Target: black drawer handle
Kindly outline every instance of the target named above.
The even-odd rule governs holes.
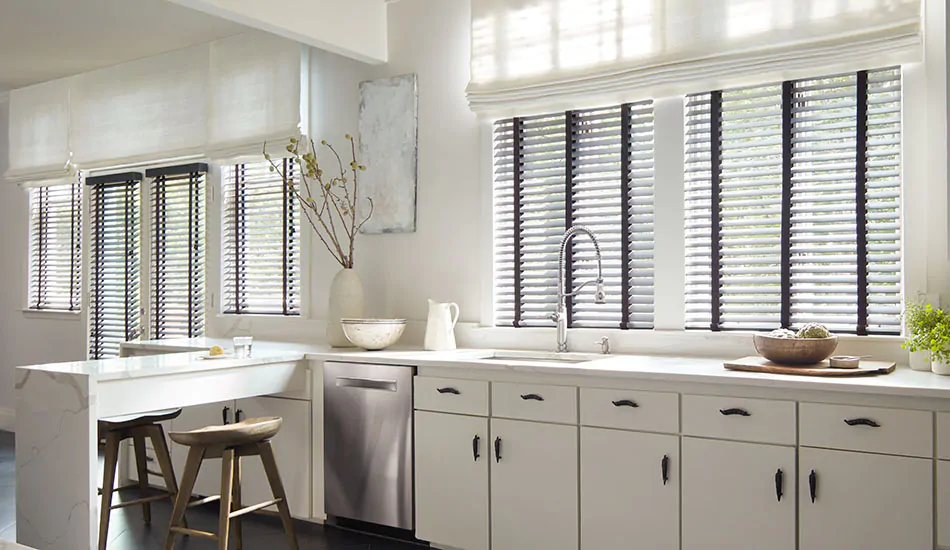
[[[544,401],[544,399],[541,395],[530,393],[532,394],[523,394],[519,396],[524,400]]]
[[[661,470],[663,485],[667,485],[669,478],[669,456],[665,454],[661,461]]]
[[[875,428],[880,427],[880,424],[871,419],[865,418],[857,418],[853,419],[845,419],[844,421],[847,425],[852,426],[856,426],[861,425]]]
[[[631,400],[625,399],[620,400],[612,401],[612,404],[616,407],[625,407],[638,408],[639,404]]]
[[[480,457],[479,452],[479,446],[480,438],[478,435],[474,435],[472,443],[473,453],[473,458],[476,463]]]
[[[496,437],[494,443],[494,447],[496,459],[496,463],[501,461],[501,447],[502,441],[500,437]]]
[[[809,489],[811,501],[813,504],[816,500],[817,492],[817,475],[815,470],[811,470],[811,471],[808,477]]]
[[[783,495],[783,486],[784,476],[783,471],[780,467],[776,473],[774,478],[775,482],[775,487],[777,499],[780,503]]]
[[[725,416],[732,416],[736,415],[740,416],[747,417],[751,416],[751,413],[750,413],[744,409],[738,408],[730,408],[728,409],[720,409],[720,413]]]
[[[222,410],[222,424],[226,425],[229,424],[229,419],[230,407],[225,406]]]
[[[461,393],[458,389],[451,387],[446,387],[442,388],[437,388],[438,393],[443,394],[447,394],[460,395]]]
[[[237,409],[235,412],[234,416],[235,418],[235,422],[242,422],[244,413],[242,409]]]

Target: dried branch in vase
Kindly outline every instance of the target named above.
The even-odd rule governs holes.
[[[369,204],[369,213],[361,220],[357,221],[357,206],[360,199],[358,174],[366,168],[357,162],[354,138],[347,133],[346,138],[350,144],[351,162],[345,167],[338,151],[324,139],[320,144],[331,152],[336,162],[334,175],[326,174],[316,156],[316,147],[313,141],[291,138],[280,158],[294,159],[295,172],[284,171],[281,164],[276,163],[268,152],[266,142],[262,152],[271,165],[270,170],[279,174],[292,191],[313,231],[338,263],[344,268],[352,268],[354,264],[354,244],[356,236],[362,227],[372,216],[375,207],[371,198],[364,198]]]

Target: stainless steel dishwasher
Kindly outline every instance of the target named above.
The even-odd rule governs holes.
[[[361,521],[410,531],[414,529],[413,430],[413,382],[414,367],[334,362],[324,364],[325,427],[325,494],[326,512],[330,516]]]

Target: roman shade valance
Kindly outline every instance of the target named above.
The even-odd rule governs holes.
[[[472,0],[471,80],[466,92],[472,110],[503,113],[522,112],[534,105],[554,105],[580,96],[623,101],[645,97],[808,76],[904,63],[921,58],[921,0],[862,0],[846,2],[798,0]]]
[[[28,183],[32,185],[70,184],[75,183],[75,171],[70,161],[69,131],[69,79],[61,79],[11,91],[10,95],[9,144],[9,168],[5,176],[7,181],[17,183]]]

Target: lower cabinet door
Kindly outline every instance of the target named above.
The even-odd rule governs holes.
[[[795,448],[762,444],[742,443],[683,437],[682,445],[682,550],[796,550],[796,480]]]
[[[484,418],[432,412],[416,411],[415,416],[415,443],[416,537],[440,545],[466,550],[489,550],[489,462],[491,458],[488,419]]]
[[[498,419],[491,419],[491,516],[492,550],[578,550],[578,427],[571,426]]]
[[[800,451],[800,550],[860,550],[877,549],[928,550],[933,548],[933,460],[807,448]]]
[[[213,425],[220,425],[224,423],[224,415],[226,411],[228,423],[233,417],[233,401],[193,406],[184,408],[181,415],[173,421],[173,431],[189,431]],[[194,495],[209,496],[220,494],[221,480],[221,459],[210,459],[202,462],[193,493]],[[175,473],[180,481],[183,474],[189,448],[169,441]]]
[[[580,471],[581,503],[581,549],[586,550],[640,548],[655,550],[680,550],[680,525],[679,438],[675,436],[620,431],[616,430],[584,427],[581,431]]]
[[[270,397],[258,397],[239,400],[235,403],[235,413],[242,419],[277,416],[283,419],[280,431],[271,442],[292,515],[301,518],[310,518],[311,465],[310,446],[311,420],[310,401]],[[242,458],[242,498],[244,506],[273,499],[272,493],[259,456]]]
[[[936,468],[937,480],[937,501],[936,506],[937,512],[936,516],[937,526],[937,545],[941,548],[950,548],[950,461],[944,460],[938,460]]]

